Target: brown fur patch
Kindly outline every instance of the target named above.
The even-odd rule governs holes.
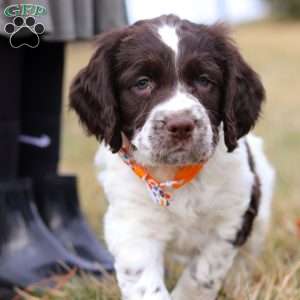
[[[238,232],[235,239],[233,243],[236,246],[242,246],[247,240],[252,230],[254,221],[257,215],[259,207],[261,195],[261,184],[255,168],[255,164],[251,150],[249,145],[246,140],[245,144],[247,151],[248,157],[248,161],[250,169],[254,176],[254,182],[252,187],[251,200],[248,208],[245,213],[243,217],[243,221],[242,226]]]

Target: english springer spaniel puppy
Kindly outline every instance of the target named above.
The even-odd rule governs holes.
[[[89,63],[76,77],[71,88],[70,105],[78,114],[88,133],[103,141],[95,160],[100,167],[99,179],[104,189],[109,205],[104,221],[106,241],[115,258],[115,266],[123,300],[182,300],[215,299],[229,271],[239,257],[242,249],[254,254],[258,253],[265,235],[270,214],[274,173],[263,152],[261,140],[248,133],[258,120],[265,94],[260,78],[243,59],[223,25],[208,26],[195,24],[172,15],[141,21],[131,26],[103,34],[99,38],[96,50]],[[185,269],[171,294],[167,290],[164,281],[164,255],[171,250],[187,258]]]

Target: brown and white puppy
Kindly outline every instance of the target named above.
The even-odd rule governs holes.
[[[219,290],[241,247],[256,249],[260,247],[268,222],[274,174],[263,153],[260,139],[247,134],[258,119],[264,97],[264,89],[258,76],[242,58],[223,25],[208,26],[195,24],[171,15],[150,20],[140,21],[131,26],[101,35],[95,52],[89,63],[76,77],[71,88],[71,107],[75,109],[88,132],[104,142],[99,151],[96,160],[102,169],[99,176],[109,202],[109,207],[105,219],[105,233],[109,248],[115,257],[117,275],[123,298],[131,300],[152,300],[215,299]],[[167,208],[160,207],[152,202],[144,184],[116,154],[126,139],[132,146],[132,155],[136,161],[150,170],[152,175],[162,180],[171,179],[178,166],[206,162],[204,169],[192,182],[174,193],[171,206]],[[174,250],[189,257],[188,264],[171,296],[164,285],[163,276],[163,260],[164,250],[169,242],[173,243]]]

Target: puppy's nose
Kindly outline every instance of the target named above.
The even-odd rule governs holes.
[[[174,117],[167,121],[166,126],[166,128],[168,132],[172,137],[180,139],[184,139],[189,138],[192,134],[195,127],[195,125],[192,119],[191,118],[180,116],[182,117],[176,116],[178,117]]]

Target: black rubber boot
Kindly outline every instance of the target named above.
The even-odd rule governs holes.
[[[97,274],[101,274],[99,268],[93,264],[80,259],[73,255],[70,255],[51,233],[44,224],[38,214],[33,199],[31,183],[30,179],[22,179],[24,180],[0,182],[0,282],[0,286],[17,286],[23,288],[27,286],[38,282],[54,274],[70,272],[70,268],[92,273]]]
[[[47,226],[68,250],[73,251],[74,254],[91,262],[97,262],[108,272],[113,272],[113,260],[110,254],[100,243],[90,229],[81,211],[78,199],[76,178],[72,176],[48,176],[41,181],[37,186],[37,198],[36,196],[39,212]]]

